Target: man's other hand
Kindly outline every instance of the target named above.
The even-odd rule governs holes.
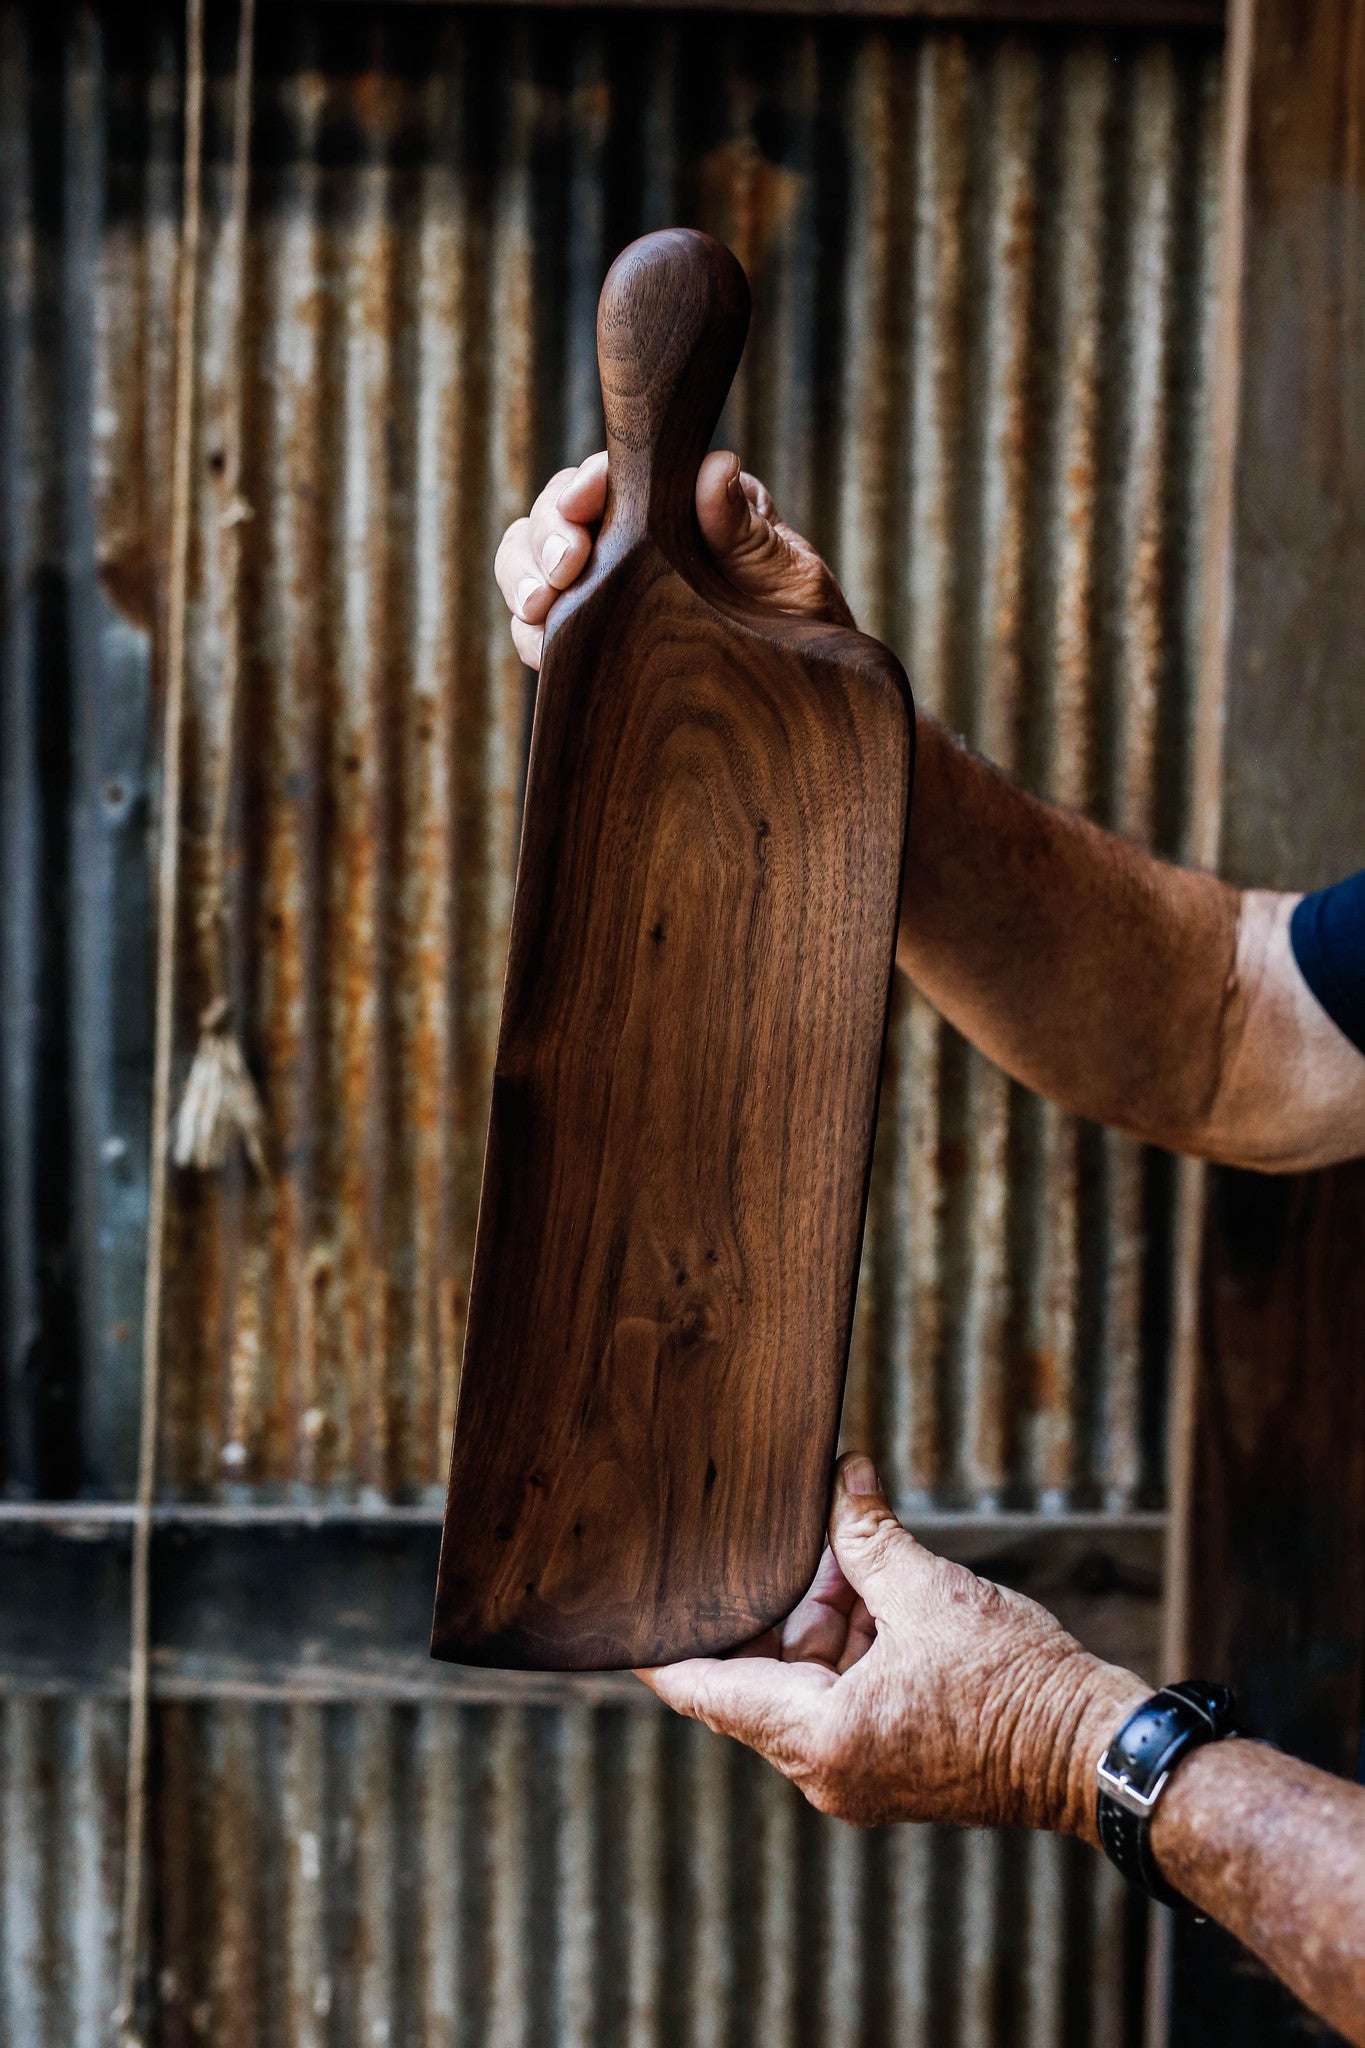
[[[697,1658],[639,1673],[667,1705],[751,1746],[790,1778],[818,1810],[862,1825],[910,1819],[971,1825],[1016,1824],[1061,1829],[1094,1840],[1094,1765],[1122,1719],[1150,1690],[1139,1677],[1092,1657],[1039,1605],[927,1550],[901,1526],[881,1492],[870,1459],[857,1454],[840,1461],[829,1527],[829,1542],[809,1592],[784,1623],[725,1659]]]
[[[720,570],[737,591],[783,610],[848,626],[853,620],[834,575],[812,546],[781,519],[765,486],[743,470],[735,454],[715,450],[704,459],[697,477],[696,500],[699,526]],[[556,598],[579,578],[588,562],[594,536],[606,506],[607,456],[604,450],[550,478],[528,515],[513,522],[504,535],[495,558],[495,575],[510,612],[513,643],[527,665],[539,669],[547,615]]]

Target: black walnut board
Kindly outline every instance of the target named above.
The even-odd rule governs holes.
[[[818,1562],[846,1366],[892,965],[913,749],[910,692],[897,661],[870,638],[743,601],[714,571],[695,520],[695,479],[744,346],[749,290],[734,256],[707,237],[675,229],[631,245],[614,264],[599,302],[598,345],[610,460],[606,514],[586,574],[550,613],[536,706],[433,1630],[433,1654],[464,1663],[564,1669],[635,1666],[735,1646],[790,1609]]]

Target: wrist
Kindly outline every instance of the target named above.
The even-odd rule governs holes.
[[[1097,1825],[1097,1765],[1125,1720],[1153,1691],[1152,1685],[1132,1672],[1081,1652],[1077,1654],[1079,1668],[1068,1674],[1070,1683],[1054,1711],[1051,1737],[1041,1776],[1041,1812],[1036,1825],[1100,1846]]]

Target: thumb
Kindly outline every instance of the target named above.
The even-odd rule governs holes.
[[[696,485],[697,515],[702,534],[720,570],[735,590],[785,611],[850,625],[852,618],[832,573],[811,545],[782,521],[764,484],[741,470],[738,457],[730,451],[712,451],[701,464]]]
[[[780,538],[767,490],[753,478],[746,478],[735,453],[715,450],[706,456],[698,472],[696,495],[699,525],[717,563],[735,586],[756,595],[773,595],[788,565],[788,551]]]
[[[931,1565],[931,1556],[900,1523],[882,1491],[871,1459],[859,1452],[841,1458],[837,1471],[829,1525],[830,1545],[842,1572],[875,1619],[882,1616],[918,1586]]]

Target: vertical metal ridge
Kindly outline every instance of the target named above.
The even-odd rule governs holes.
[[[1064,53],[1057,82],[1057,214],[1051,258],[1055,270],[1044,315],[1056,401],[1046,460],[1041,530],[1047,536],[1048,556],[1042,579],[1047,598],[1042,623],[1042,690],[1047,722],[1040,749],[1042,789],[1054,801],[1085,809],[1093,795],[1093,696],[1089,685],[1094,651],[1096,504],[1100,429],[1102,297],[1105,213],[1105,124],[1109,113],[1111,63],[1102,45],[1088,41]],[[1075,1471],[1076,1405],[1083,1317],[1080,1218],[1081,1136],[1075,1121],[1051,1104],[1042,1104],[1031,1121],[1036,1136],[1037,1262],[1027,1315],[1036,1370],[1036,1407],[1030,1419],[1027,1474],[1043,1505],[1064,1502]]]
[[[197,1767],[205,1778],[209,1854],[206,1874],[211,1888],[204,1990],[213,2038],[231,2048],[260,2040],[267,2021],[266,1947],[262,1940],[261,1892],[268,1868],[268,1814],[262,1810],[259,1749],[265,1717],[248,1706],[233,1703],[216,1708],[206,1718],[206,1745]]]
[[[357,1922],[355,2028],[357,2040],[382,2044],[403,2035],[405,2002],[401,1952],[403,1920],[398,1892],[400,1863],[403,1855],[397,1781],[400,1743],[409,1715],[383,1704],[365,1705],[356,1710],[355,1807],[355,1910]]]
[[[0,1922],[3,1926],[3,1974],[0,1978],[0,2009],[7,2037],[46,2045],[55,2039],[57,2028],[52,2008],[57,1987],[48,1940],[51,1900],[47,1878],[45,1844],[51,1825],[44,1751],[56,1715],[39,1700],[18,1698],[0,1704],[3,1745],[0,1802],[4,1836],[0,1837]]]
[[[31,1492],[38,1466],[28,1369],[40,1339],[39,1256],[36,1207],[36,1075],[40,1044],[40,960],[37,912],[41,886],[42,794],[33,687],[39,495],[49,483],[39,453],[43,425],[35,419],[35,335],[38,253],[33,212],[27,40],[23,12],[13,5],[0,12],[0,274],[3,278],[3,318],[0,325],[0,707],[3,718],[3,772],[0,776],[0,831],[13,900],[0,928],[0,1197],[0,1300],[3,1304],[3,1436],[6,1491]]]
[[[743,457],[746,468],[767,481],[781,515],[800,531],[811,534],[817,513],[824,513],[822,482],[816,472],[819,433],[817,383],[820,360],[820,308],[825,279],[817,206],[822,173],[818,159],[821,94],[828,87],[816,31],[807,26],[794,28],[781,55],[779,95],[783,122],[779,161],[773,162],[755,143],[766,185],[765,243],[752,277],[755,307],[751,342],[751,392]]]
[[[388,1491],[390,1440],[389,1371],[393,1298],[389,1270],[389,1180],[393,1165],[392,982],[388,949],[394,878],[394,669],[392,647],[397,501],[392,410],[394,405],[393,304],[398,259],[389,145],[393,89],[385,77],[381,44],[376,78],[344,108],[360,133],[360,158],[350,183],[338,272],[339,529],[331,559],[330,601],[337,625],[334,715],[329,736],[329,776],[337,810],[327,869],[328,979],[349,1028],[333,1037],[330,1081],[336,1112],[327,1125],[336,1188],[342,1349],[348,1365],[350,1450],[358,1489],[380,1497]]]
[[[527,1710],[508,1706],[495,1710],[491,1747],[489,1834],[490,1892],[488,1915],[488,2039],[499,2048],[530,2048],[531,2008],[529,1994],[528,1856],[531,1852],[529,1802],[529,1731]]]
[[[972,85],[968,42],[952,33],[922,40],[912,55],[913,189],[908,284],[911,300],[902,400],[908,431],[903,649],[916,702],[930,715],[952,721],[958,711],[955,543],[960,515],[960,451],[963,426],[969,97]],[[952,1457],[962,1393],[954,1378],[959,1298],[953,1285],[961,1263],[961,1178],[943,1172],[944,1151],[961,1140],[961,1045],[918,995],[909,1010],[909,1055],[900,1073],[915,1097],[910,1169],[912,1306],[911,1399],[917,1411],[910,1494],[932,1494],[953,1483]]]
[[[887,2003],[898,2024],[897,2048],[929,2048],[936,2040],[931,1999],[931,1956],[935,1922],[934,1875],[942,1860],[936,1853],[938,1839],[931,1829],[915,1824],[889,1831],[886,1847],[887,1885],[886,1913]]]
[[[894,269],[901,255],[896,228],[897,146],[900,114],[899,70],[887,37],[876,33],[863,40],[854,57],[846,95],[850,186],[844,274],[843,343],[840,383],[842,462],[837,480],[838,514],[836,557],[847,600],[864,630],[883,639],[891,632],[890,597],[894,576],[892,552],[898,524],[894,508],[898,394],[885,370],[896,341]]]
[[[1148,1910],[1140,1895],[1135,1895],[1106,1858],[1095,1858],[1090,1865],[1092,1947],[1087,1973],[1092,1987],[1090,2029],[1091,2048],[1122,2048],[1132,2038],[1124,1994],[1128,1955],[1135,1927],[1141,1926]]]
[[[405,1477],[412,1486],[439,1486],[453,1423],[465,1247],[459,1240],[456,1215],[457,1075],[453,1049],[458,1001],[457,956],[459,679],[458,618],[466,569],[460,544],[462,440],[468,429],[470,360],[467,310],[470,222],[460,171],[467,87],[464,40],[453,23],[440,43],[425,95],[426,159],[421,167],[416,234],[416,311],[413,583],[415,719],[408,721],[419,787],[399,863],[411,909],[410,1034],[398,1062],[413,1077],[415,1358],[415,1423]]]
[[[620,103],[630,84],[611,73],[601,24],[591,21],[574,41],[568,112],[569,139],[563,406],[565,425],[559,453],[564,464],[576,463],[605,444],[596,350],[596,306],[603,280],[615,251],[609,247],[608,206],[617,196],[612,187],[608,149],[620,119]]]
[[[752,2038],[774,2048],[793,2048],[799,2033],[798,1977],[799,1901],[797,1865],[798,1842],[796,1802],[791,1789],[775,1771],[760,1767],[754,1773],[754,1808],[758,1832],[757,1873],[760,1890],[754,1957],[757,1984],[753,1993]]]
[[[605,1821],[598,1795],[598,1714],[583,1705],[566,1708],[559,1718],[557,1803],[560,1817],[559,1851],[555,1871],[555,1923],[553,1948],[555,2039],[565,2048],[597,2048],[602,2039],[602,1920],[611,1903],[598,1886],[600,1837]]]
[[[1001,1933],[1000,1892],[1003,1836],[997,1832],[969,1828],[958,1837],[959,1924],[960,1928],[954,2048],[987,2048],[997,2034],[995,2005],[1001,1965],[999,1950]]]
[[[247,944],[258,950],[263,965],[252,1051],[265,1068],[272,1154],[292,1164],[262,1192],[260,1213],[267,1269],[263,1340],[269,1354],[289,1363],[278,1379],[279,1442],[263,1452],[264,1475],[318,1487],[327,1477],[336,1444],[335,1382],[328,1339],[335,1254],[324,1233],[319,1126],[323,1075],[318,1051],[324,1002],[321,903],[323,789],[320,760],[321,512],[311,482],[323,442],[327,402],[321,365],[325,262],[319,217],[321,176],[315,162],[319,95],[291,104],[274,79],[257,81],[258,122],[278,123],[299,146],[295,158],[268,174],[256,168],[256,301],[261,334],[249,357],[260,384],[260,401],[248,414],[245,482],[253,514],[243,548],[254,600],[250,703],[260,727],[261,773],[279,798],[264,807]],[[173,1443],[173,1480],[192,1485],[183,1443]]]
[[[1172,271],[1175,192],[1177,83],[1171,46],[1157,42],[1138,53],[1127,98],[1122,176],[1125,226],[1120,306],[1123,413],[1115,512],[1108,524],[1116,545],[1107,635],[1113,651],[1107,716],[1112,735],[1105,808],[1113,828],[1150,846],[1158,837],[1157,755],[1162,687],[1170,660],[1168,579],[1172,560],[1167,533],[1171,377]],[[1101,1141],[1101,1199],[1106,1220],[1103,1281],[1094,1364],[1093,1419],[1086,1474],[1100,1499],[1118,1508],[1133,1503],[1142,1484],[1142,1328],[1146,1246],[1144,1222],[1145,1153],[1134,1141],[1107,1131]]]
[[[655,2048],[662,2042],[661,2009],[664,1993],[663,1909],[665,1896],[663,1839],[664,1807],[662,1784],[664,1722],[649,1710],[638,1710],[625,1715],[624,1898],[630,1902],[626,1928],[625,2005],[625,2048]]]
[[[1021,1846],[1024,1955],[1021,1977],[1022,2037],[1034,2048],[1061,2048],[1065,2039],[1066,2015],[1064,1971],[1067,1943],[1065,1844],[1056,1838],[1035,1832],[1024,1836]]]
[[[289,2020],[285,2037],[300,2048],[323,2048],[331,2033],[328,2024],[334,1993],[328,1908],[329,1801],[326,1780],[325,1708],[301,1705],[287,1709],[282,1731],[280,1764],[284,1923],[280,1933],[282,2001]]]
[[[730,1792],[734,1760],[733,1746],[718,1740],[697,1722],[686,1726],[685,1783],[689,1823],[686,1841],[689,1949],[685,1970],[685,2040],[689,2048],[724,2048],[733,2033],[734,1969],[732,1934],[737,1901],[731,1893]]]
[[[815,2033],[823,2048],[856,2048],[865,2036],[867,2021],[865,2002],[868,1990],[864,1958],[866,1935],[865,1917],[870,1903],[867,1894],[867,1835],[843,1823],[827,1821],[820,1830],[822,1857],[822,1915]]]
[[[1008,773],[1017,772],[1026,685],[1027,569],[1030,426],[1028,404],[1033,302],[1037,284],[1037,188],[1043,69],[1035,50],[1006,40],[998,46],[982,83],[994,146],[986,155],[985,188],[979,207],[980,328],[974,409],[979,417],[973,544],[967,554],[978,570],[975,614],[963,638],[964,722],[971,738]],[[1011,1109],[1015,1094],[1001,1071],[973,1052],[965,1072],[968,1149],[964,1227],[967,1241],[961,1323],[963,1401],[955,1463],[965,1495],[983,1501],[998,1499],[1008,1484],[1015,1447],[1011,1440],[1009,1350],[1011,1310]]]

